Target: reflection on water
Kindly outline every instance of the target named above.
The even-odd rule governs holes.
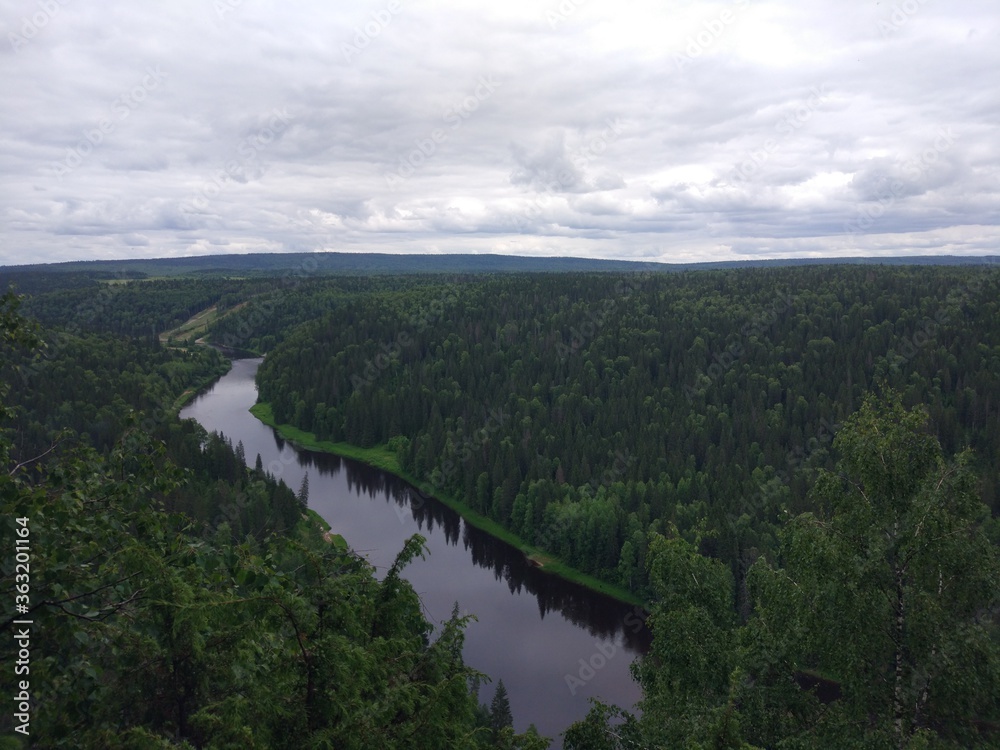
[[[447,620],[456,601],[462,613],[476,616],[467,628],[463,653],[466,663],[496,680],[502,679],[508,691],[517,731],[524,731],[531,722],[545,735],[556,738],[553,748],[562,746],[557,737],[572,723],[585,717],[591,697],[630,708],[641,695],[628,670],[632,660],[648,650],[650,636],[634,608],[534,568],[518,550],[465,523],[457,513],[431,498],[424,498],[401,479],[357,462],[328,454],[297,450],[247,412],[257,398],[253,379],[260,360],[237,360],[228,374],[180,413],[243,444],[247,461],[251,466],[259,453],[266,469],[295,490],[309,474],[309,506],[319,514],[383,575],[409,536],[418,532],[426,538],[427,558],[413,561],[403,572],[420,597],[426,618],[436,626]],[[478,698],[489,705],[496,683],[484,685]]]
[[[492,571],[496,579],[504,581],[512,595],[526,592],[537,599],[539,614],[543,619],[549,612],[558,612],[575,625],[586,630],[592,636],[603,639],[623,638],[623,647],[637,654],[646,653],[650,644],[650,632],[644,627],[639,627],[634,607],[544,572],[529,563],[519,550],[465,522],[457,512],[432,498],[421,497],[409,484],[397,477],[359,462],[330,454],[298,450],[299,462],[313,473],[330,476],[344,472],[349,489],[374,501],[384,499],[413,517],[420,532],[427,536],[437,531],[443,534],[448,544],[457,546],[460,540],[475,565]],[[278,437],[279,446],[283,449],[286,442]]]

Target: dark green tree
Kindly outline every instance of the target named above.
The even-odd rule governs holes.
[[[498,682],[495,693],[490,705],[490,726],[495,743],[499,738],[504,727],[513,727],[513,719],[508,696],[507,691],[501,678]]]
[[[1000,650],[996,618],[1000,605],[1000,562],[984,530],[990,514],[977,495],[968,452],[947,461],[922,409],[905,410],[897,393],[866,397],[860,410],[846,421],[833,446],[841,455],[837,472],[821,472],[812,492],[818,509],[793,519],[782,534],[781,566],[760,557],[747,577],[753,612],[745,625],[735,623],[733,580],[724,565],[700,556],[693,545],[675,536],[654,539],[649,548],[650,576],[656,598],[649,621],[655,635],[651,651],[633,670],[643,689],[641,719],[599,704],[567,733],[567,748],[683,747],[700,748],[891,748],[902,750],[1000,747],[1000,735],[994,729],[1000,716]]]
[[[56,445],[44,455],[13,460],[11,434],[0,423],[0,524],[6,538],[29,538],[32,586],[21,602],[9,595],[0,602],[0,662],[11,666],[17,658],[14,620],[32,620],[30,746],[114,750],[137,748],[334,747],[432,750],[473,748],[487,744],[489,732],[477,722],[477,703],[468,686],[481,676],[463,664],[461,654],[466,618],[453,616],[434,640],[414,589],[401,576],[402,568],[425,549],[421,536],[409,538],[383,582],[367,562],[300,525],[295,534],[268,532],[231,539],[229,521],[257,524],[279,508],[284,492],[294,505],[294,492],[264,477],[249,477],[228,440],[191,429],[190,423],[161,425],[173,446],[184,449],[197,471],[184,474],[169,461],[166,444],[133,422],[122,431],[105,454],[89,447]],[[234,510],[213,529],[165,508],[168,501],[178,506],[202,490],[231,498]],[[0,298],[0,350],[5,364],[18,354],[16,344],[33,344],[12,298]],[[0,552],[0,588],[15,592],[15,544]],[[16,696],[14,669],[0,671],[0,692]],[[188,384],[180,376],[166,395],[169,404]],[[213,479],[201,488],[197,480],[206,470]],[[176,362],[187,357],[166,350],[163,356]],[[5,733],[13,716],[8,710],[2,720]],[[11,394],[6,382],[0,381],[0,394]]]
[[[309,492],[309,475],[307,471],[304,475],[297,494],[297,498],[300,504],[304,507],[308,506]]]

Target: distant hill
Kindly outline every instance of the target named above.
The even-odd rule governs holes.
[[[656,271],[663,272],[748,267],[773,267],[834,264],[919,265],[962,265],[995,264],[1000,262],[1000,256],[921,256],[838,258],[818,258],[682,263],[678,264],[638,261],[586,259],[573,257],[529,257],[483,254],[407,255],[368,253],[267,253],[216,255],[175,258],[86,261],[10,266],[0,266],[0,279],[22,274],[84,272],[95,278],[122,278],[206,275],[230,276],[247,275],[271,275],[292,272],[331,274],[489,273],[538,272],[605,272]]]

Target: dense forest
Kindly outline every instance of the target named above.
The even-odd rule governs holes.
[[[258,374],[260,398],[271,405],[275,419],[314,433],[320,438],[365,446],[392,443],[408,473],[424,481],[425,491],[448,493],[569,563],[645,596],[649,593],[646,560],[649,536],[673,526],[704,553],[729,565],[745,601],[745,573],[758,554],[774,552],[784,519],[812,508],[805,495],[817,468],[833,469],[832,437],[868,391],[886,387],[898,389],[907,405],[926,404],[936,435],[949,455],[971,446],[982,497],[996,515],[1000,510],[1000,273],[988,267],[968,269],[846,267],[751,270],[646,276],[601,275],[500,277],[440,284],[345,299],[327,314],[294,329],[269,354]]]
[[[751,612],[744,622],[733,611],[734,579],[724,563],[704,556],[674,530],[651,539],[649,572],[653,590],[653,649],[632,671],[644,689],[640,716],[599,703],[565,734],[568,750],[644,748],[823,748],[892,749],[1000,747],[1000,651],[996,618],[1000,608],[1000,570],[996,547],[982,531],[988,512],[977,496],[969,453],[946,459],[921,407],[906,411],[896,393],[867,397],[832,442],[840,456],[835,473],[821,469],[809,497],[815,510],[797,515],[781,528],[778,555],[758,558],[748,572]]]
[[[600,703],[565,735],[567,748],[915,748],[1000,747],[1000,566],[1000,271],[993,267],[863,266],[738,269],[674,273],[321,276],[291,272],[275,278],[109,279],[93,272],[27,275],[23,313],[42,322],[40,348],[9,295],[3,310],[3,406],[0,485],[9,539],[20,516],[38,519],[33,603],[48,635],[36,644],[39,684],[54,709],[36,717],[46,746],[135,747],[545,747],[533,732],[515,737],[503,705],[479,706],[476,675],[460,660],[464,617],[432,632],[400,571],[422,548],[414,537],[382,581],[340,541],[324,541],[301,496],[244,460],[242,446],[175,419],[178,404],[226,368],[225,360],[184,332],[184,320],[211,309],[206,338],[228,348],[268,354],[258,373],[259,393],[277,419],[327,440],[389,451],[425,493],[448,496],[497,522],[552,556],[648,602],[653,649],[632,671],[644,691],[639,714]],[[12,551],[6,549],[3,576],[13,588]],[[12,602],[4,601],[4,630],[12,628]]]
[[[84,329],[69,315],[57,329],[32,325],[20,315],[18,299],[9,293],[0,300],[0,420],[0,497],[6,540],[28,538],[31,558],[27,573],[15,565],[15,545],[5,544],[2,577],[6,592],[0,617],[3,694],[16,697],[22,678],[28,682],[33,708],[29,725],[7,709],[0,720],[3,747],[137,748],[474,747],[543,748],[547,743],[533,732],[515,736],[507,705],[487,707],[477,701],[478,686],[485,678],[461,662],[463,631],[468,618],[456,614],[435,631],[424,618],[418,598],[399,573],[424,547],[419,535],[409,540],[390,571],[378,580],[372,567],[305,513],[305,499],[258,467],[247,468],[242,446],[175,417],[184,399],[228,368],[214,349],[162,347],[156,336],[131,337]],[[171,321],[201,286],[178,293],[168,284],[160,297],[134,310],[137,321],[154,309],[172,310]],[[30,672],[14,672],[22,620],[31,620]],[[16,584],[31,580],[23,610],[15,611]],[[123,310],[144,295],[115,293],[114,301]],[[120,317],[96,317],[94,329],[119,327]]]

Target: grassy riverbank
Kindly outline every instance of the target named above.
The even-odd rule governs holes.
[[[541,564],[541,570],[629,604],[645,606],[644,602],[625,590],[572,568],[544,551],[529,544],[494,521],[476,512],[457,499],[441,492],[435,492],[435,498],[461,515],[467,522],[518,549],[530,559]],[[420,487],[420,480],[404,471],[399,465],[395,453],[383,445],[370,448],[362,448],[351,444],[317,440],[315,435],[286,424],[276,424],[270,404],[257,402],[249,411],[262,422],[275,428],[283,438],[309,450],[327,452],[354,459],[400,477],[415,487]]]

